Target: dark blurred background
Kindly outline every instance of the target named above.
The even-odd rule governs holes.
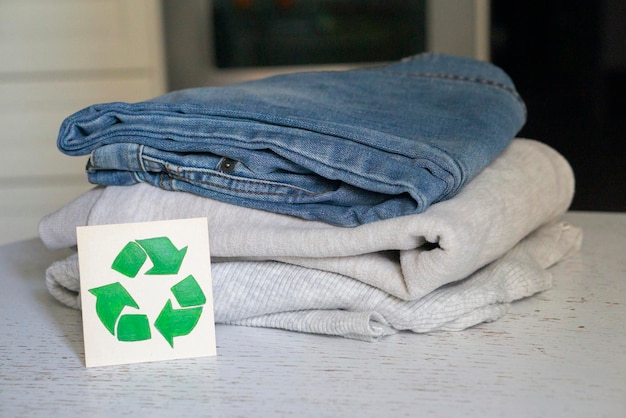
[[[577,184],[572,210],[626,211],[626,0],[583,1],[546,0],[491,0],[491,59],[511,76],[528,107],[528,120],[520,135],[550,144],[569,160],[575,171]]]
[[[512,77],[528,108],[528,121],[519,136],[536,139],[551,145],[565,156],[574,168],[578,183],[572,210],[626,211],[626,0],[592,0],[584,1],[550,0],[433,1],[416,0],[186,0],[183,8],[180,0],[163,0],[166,23],[166,43],[170,88],[175,89],[207,84],[216,85],[236,81],[243,75],[263,76],[262,69],[283,66],[328,63],[353,63],[395,60],[430,48],[447,53],[450,46],[429,46],[426,16],[438,10],[435,29],[450,36],[455,43],[468,41],[458,30],[476,18],[476,11],[467,5],[479,5],[489,26],[490,59]]]

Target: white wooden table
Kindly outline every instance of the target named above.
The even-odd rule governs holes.
[[[0,417],[65,416],[160,416],[173,417],[196,416],[295,416],[332,417],[459,416],[626,417],[626,214],[578,213],[567,214],[568,221],[583,228],[585,235],[582,252],[554,267],[555,288],[517,303],[503,319],[461,332],[424,335],[402,334],[374,343],[267,329],[217,326],[218,357],[85,369],[80,313],[60,305],[47,293],[43,278],[44,268],[64,254],[48,252],[36,239],[0,246]]]

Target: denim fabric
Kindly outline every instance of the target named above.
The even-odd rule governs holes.
[[[525,107],[508,76],[498,68],[490,64],[466,58],[432,54],[422,54],[388,65],[348,71],[297,73],[221,87],[205,87],[176,91],[148,101],[134,104],[116,103],[93,105],[67,118],[60,128],[58,148],[68,155],[90,155],[87,171],[90,182],[106,185],[125,185],[144,182],[169,190],[185,191],[235,204],[346,226],[352,226],[398,216],[423,212],[432,204],[452,197],[496,157],[510,143],[525,121]]]

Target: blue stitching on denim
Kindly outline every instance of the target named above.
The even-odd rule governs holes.
[[[466,82],[480,84],[501,89],[511,94],[519,101],[524,104],[523,100],[517,91],[513,88],[507,85],[491,80],[479,78],[446,73],[403,73],[390,70],[381,69],[379,70],[370,69],[369,71],[383,74],[387,73],[402,76],[416,78],[434,78],[446,80]]]
[[[303,196],[318,196],[332,191],[328,190],[321,192],[312,192],[304,189],[298,188],[288,184],[243,178],[225,174],[215,170],[198,168],[198,169],[187,168],[183,169],[170,163],[143,155],[145,159],[159,164],[164,168],[169,176],[171,189],[175,189],[172,180],[177,180],[186,182],[192,184],[200,184],[240,193],[263,195],[288,196],[302,195]],[[184,175],[185,172],[205,172],[219,178],[227,179],[236,183],[255,185],[266,187],[281,187],[294,191],[290,193],[280,192],[267,192],[243,190],[225,186],[210,181],[192,180]],[[162,180],[158,183],[163,184]]]

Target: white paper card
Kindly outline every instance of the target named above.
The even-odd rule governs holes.
[[[177,220],[77,227],[77,236],[86,367],[90,367],[216,355],[216,348],[207,218]]]

